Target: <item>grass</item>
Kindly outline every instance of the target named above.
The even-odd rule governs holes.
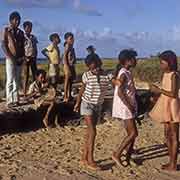
[[[153,82],[155,82],[160,81],[161,77],[161,73],[159,64],[159,60],[156,58],[152,58],[150,59],[142,60],[138,61],[138,63],[136,67],[133,72],[136,79],[140,81]],[[103,61],[103,65],[104,69],[111,69],[111,70],[115,69],[115,68],[117,64],[117,60],[113,59],[104,59]],[[0,87],[3,88],[5,84],[5,65],[1,64],[0,67]],[[76,66],[76,70],[78,75],[82,74],[83,72],[87,70],[85,64],[80,62]],[[46,64],[39,64],[38,67],[41,68],[45,69],[47,72],[48,68],[48,65]],[[61,66],[61,75],[63,75],[63,69]],[[180,66],[180,59],[178,60],[179,64],[179,68]]]

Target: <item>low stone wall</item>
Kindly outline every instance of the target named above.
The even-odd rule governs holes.
[[[35,130],[41,128],[43,128],[43,124],[42,121],[45,114],[47,110],[47,107],[44,107],[36,109],[36,107],[32,104],[30,104],[11,109],[7,109],[5,105],[5,102],[1,102],[3,103],[0,103],[0,132],[2,133],[23,132]],[[82,119],[78,113],[73,112],[73,109],[75,101],[73,101],[69,103],[58,102],[54,110],[52,112],[50,116],[50,120],[52,120],[57,117],[59,122],[61,126],[67,125],[76,126],[80,125],[82,123]],[[139,90],[137,94],[137,98],[139,109],[138,115],[139,114],[140,115],[146,113],[150,108],[150,100],[151,94],[146,90]],[[106,97],[103,107],[103,112],[108,114],[111,115],[113,97],[111,92],[109,96]]]

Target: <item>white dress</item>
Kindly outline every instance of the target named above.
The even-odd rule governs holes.
[[[135,94],[136,96],[136,91],[134,83],[132,76],[132,73],[128,70],[124,68],[121,68],[118,74],[118,79],[123,73],[126,77],[127,81],[126,80],[124,90],[126,95],[128,99],[127,99],[130,104],[135,108],[135,112],[133,113],[129,110],[127,106],[125,105],[121,99],[118,94],[118,86],[115,87],[113,103],[112,117],[117,118],[124,120],[132,119],[136,117],[137,113],[137,104]]]

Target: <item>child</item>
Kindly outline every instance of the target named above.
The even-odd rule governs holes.
[[[136,58],[137,54],[135,51],[131,50],[122,50],[119,55],[119,61],[121,65],[121,68],[118,73],[117,79],[121,82],[119,87],[115,86],[112,115],[113,117],[123,121],[124,122],[127,133],[127,135],[124,139],[121,144],[115,152],[113,152],[112,159],[116,162],[118,166],[122,165],[123,166],[128,166],[130,162],[130,160],[133,150],[134,143],[136,138],[138,135],[137,128],[135,122],[135,118],[137,114],[137,104],[135,94],[136,96],[136,90],[134,84],[133,78],[130,69],[135,67],[136,65]],[[122,154],[125,149],[127,151],[126,155],[126,159],[124,162],[122,159]],[[123,163],[126,162],[126,164]]]
[[[77,79],[76,78],[76,73],[75,68],[76,58],[75,51],[73,47],[74,43],[74,36],[71,32],[67,32],[64,37],[65,41],[64,47],[65,47],[63,59],[64,63],[64,74],[65,78],[64,87],[64,102],[68,102],[71,98],[72,100],[71,93],[73,80]]]
[[[61,60],[60,57],[60,51],[58,45],[61,41],[59,35],[56,33],[52,34],[51,34],[49,38],[52,43],[53,44],[51,44],[46,48],[42,50],[42,54],[46,57],[48,58],[49,62],[49,74],[50,82],[56,89],[57,84],[59,80],[59,74],[60,70],[59,65]]]
[[[20,78],[21,66],[24,59],[24,35],[23,31],[18,28],[20,24],[21,18],[19,13],[18,12],[14,12],[10,14],[9,19],[10,25],[4,29],[2,40],[2,48],[5,54],[6,58],[6,78],[7,76],[6,85],[6,96],[7,106],[10,107],[18,106],[19,104],[19,92],[18,94],[20,83]]]
[[[53,110],[55,106],[55,102],[56,92],[54,88],[52,87],[50,87],[49,89],[48,84],[46,81],[46,72],[43,70],[37,70],[36,75],[36,80],[30,85],[27,97],[28,101],[29,100],[33,99],[35,104],[38,108],[42,106],[48,106],[48,109],[45,116],[43,120],[45,127],[49,127],[49,116],[52,111]],[[58,125],[56,121],[55,120],[55,125]]]
[[[97,59],[92,55],[90,55],[87,60],[88,64],[87,63],[88,67],[89,70],[83,74],[82,79],[82,86],[75,106],[73,110],[77,112],[80,108],[81,113],[84,117],[85,121],[87,125],[87,130],[85,140],[85,144],[82,157],[81,164],[86,165],[92,169],[98,170],[99,168],[94,160],[93,151],[94,153],[94,148],[96,133],[96,125],[98,120],[101,116],[101,111],[105,96],[107,92],[108,86],[111,80],[112,80],[112,76],[106,74],[103,70],[98,67]],[[113,82],[116,83],[116,81]]]
[[[85,64],[88,64],[88,62],[86,62],[88,58],[88,56],[92,55],[92,54],[97,57],[94,58],[97,59],[98,66],[101,67],[102,65],[102,61],[99,56],[95,53],[96,49],[91,45],[89,46],[88,46],[86,50],[87,50],[88,54],[86,59]]]
[[[154,92],[161,94],[157,102],[152,110],[149,115],[152,119],[164,124],[165,129],[165,133],[166,143],[168,148],[169,158],[169,163],[165,165],[161,166],[163,167],[161,168],[169,171],[173,171],[177,170],[177,162],[179,139],[179,134],[180,112],[180,98],[179,100],[178,94],[180,86],[179,81],[179,75],[177,71],[177,58],[175,53],[171,51],[166,51],[159,55],[160,59],[160,66],[163,72],[164,72],[162,82],[162,87],[160,88],[154,85],[150,86],[153,93]]]
[[[24,44],[25,50],[25,54],[24,69],[23,67],[24,71],[23,75],[24,77],[24,82],[23,87],[24,91],[24,95],[26,95],[28,83],[29,77],[29,69],[31,68],[32,75],[33,79],[34,82],[36,78],[36,73],[37,67],[36,62],[38,50],[37,52],[37,44],[38,42],[36,37],[32,34],[31,35],[32,29],[32,22],[28,21],[27,21],[23,23],[23,27],[25,32],[25,40]]]

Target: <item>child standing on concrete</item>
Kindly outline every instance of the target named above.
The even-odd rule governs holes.
[[[19,105],[19,93],[20,81],[21,67],[24,60],[25,51],[24,48],[24,40],[25,42],[24,34],[22,30],[18,28],[20,24],[21,18],[19,13],[18,12],[14,12],[10,14],[9,19],[10,25],[4,29],[2,40],[2,48],[6,57],[6,78],[7,76],[6,85],[6,98],[7,106],[11,108]]]
[[[36,64],[38,51],[37,48],[37,44],[38,42],[36,37],[32,34],[31,35],[32,30],[32,26],[33,26],[32,22],[28,21],[27,21],[23,23],[23,27],[25,32],[25,40],[24,44],[25,52],[25,59],[23,68],[24,72],[23,75],[24,81],[23,85],[24,95],[26,95],[28,83],[29,77],[29,69],[31,69],[33,81],[35,81],[36,77],[37,64],[36,66]]]
[[[46,57],[48,58],[49,62],[49,75],[50,83],[54,86],[55,90],[59,81],[60,66],[59,68],[59,66],[61,61],[60,54],[60,50],[58,46],[60,44],[61,40],[58,34],[56,33],[52,34],[51,34],[49,38],[52,43],[46,48],[42,50],[42,54]]]
[[[71,32],[67,32],[64,37],[65,41],[64,48],[64,54],[63,58],[64,64],[64,79],[65,77],[64,84],[64,102],[68,102],[71,98],[72,99],[71,95],[73,79],[74,80],[76,79],[76,75],[75,66],[76,60],[75,49],[73,48],[74,42],[74,36]]]

